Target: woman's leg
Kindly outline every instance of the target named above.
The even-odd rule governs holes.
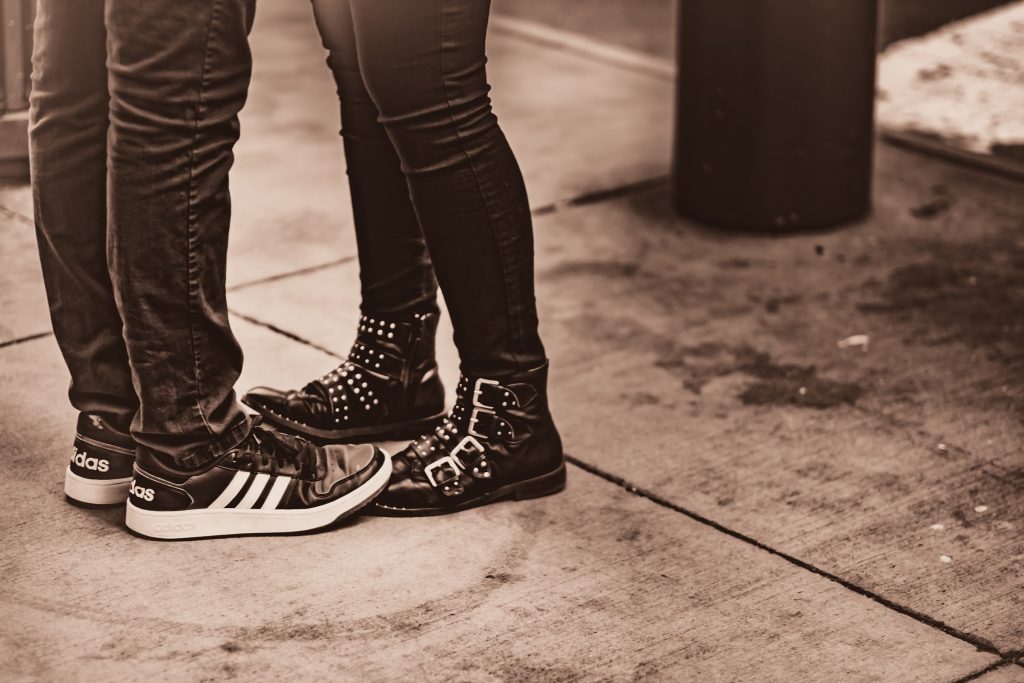
[[[538,334],[533,279],[533,243],[530,211],[520,169],[491,109],[485,66],[485,40],[490,0],[350,0],[360,72],[398,155],[451,317],[464,373],[496,377],[542,366],[546,357]]]
[[[485,70],[485,38],[490,0],[350,0],[360,69],[400,160],[452,319],[463,370],[453,410],[439,427],[420,436],[394,458],[394,472],[388,488],[376,502],[377,512],[399,515],[447,513],[507,498],[530,498],[557,492],[566,484],[562,444],[549,412],[546,393],[547,365],[538,332],[533,282],[533,247],[531,218],[521,172],[492,112]]]
[[[343,442],[409,438],[436,424],[444,410],[444,390],[437,371],[434,343],[438,318],[436,278],[397,155],[360,75],[349,0],[313,0],[317,25],[328,54],[327,61],[337,83],[342,113],[342,132],[357,238],[363,314],[350,356],[337,368],[296,391],[255,386],[242,400],[271,423],[312,438]]]
[[[437,285],[425,242],[411,202],[398,157],[385,129],[378,120],[379,112],[366,90],[359,69],[349,0],[312,0],[318,28],[328,55],[327,61],[336,82],[341,105],[342,131],[358,248],[363,312],[372,317],[399,317],[406,314],[437,311],[436,295]]]

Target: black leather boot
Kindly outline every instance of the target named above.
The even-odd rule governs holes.
[[[546,364],[522,374],[497,379],[462,376],[457,391],[457,403],[442,424],[415,441],[393,458],[393,474],[388,487],[376,501],[373,510],[377,514],[406,516],[445,514],[508,498],[520,500],[552,494],[564,489],[566,476],[562,444],[549,411],[546,392],[548,368]]]
[[[437,313],[422,313],[403,320],[364,316],[360,320],[357,337],[346,361],[332,371],[306,385],[302,390],[284,391],[266,387],[254,387],[241,400],[262,415],[268,423],[319,442],[351,443],[410,438],[439,423],[444,416],[444,389],[438,374],[434,350],[434,341],[438,320]]]

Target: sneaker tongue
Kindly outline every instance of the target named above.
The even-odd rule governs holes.
[[[306,479],[311,473],[315,477],[318,464],[316,460],[317,449],[305,439],[262,427],[256,426],[251,435],[253,450],[259,453],[262,457],[273,461],[275,470],[282,474],[293,474]]]

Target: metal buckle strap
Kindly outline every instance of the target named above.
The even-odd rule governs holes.
[[[424,473],[431,485],[437,488],[450,488],[453,483],[460,488],[459,478],[463,470],[456,458],[451,455],[448,455],[429,464],[424,467]],[[434,475],[436,471],[443,475],[446,467],[451,476],[441,479]]]
[[[466,436],[460,442],[449,454],[425,466],[424,473],[429,483],[436,488],[441,488],[444,495],[458,495],[464,491],[461,479],[462,473],[468,473],[475,478],[486,479],[492,476],[484,447],[474,436]],[[475,455],[471,459],[464,456],[471,453]]]
[[[514,431],[511,424],[506,420],[498,416],[495,411],[480,407],[474,407],[467,422],[467,431],[470,435],[484,439],[495,438],[503,440],[510,440],[514,438]]]
[[[477,439],[472,436],[466,436],[451,450],[451,457],[455,458],[462,470],[467,470],[479,462],[485,455],[485,450],[483,446]],[[462,457],[462,453],[475,453],[476,455],[474,459],[470,461]]]
[[[489,479],[491,475],[490,465],[487,460],[487,454],[482,444],[470,435],[463,438],[460,442],[452,451],[452,455],[460,464],[463,470],[467,472],[472,476],[479,479]],[[462,453],[472,453],[476,456],[471,461],[463,457]]]
[[[478,378],[474,385],[472,400],[474,406],[494,411],[510,407],[519,407],[520,403],[515,393],[495,380],[483,378]]]

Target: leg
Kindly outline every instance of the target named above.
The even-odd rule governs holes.
[[[464,372],[495,376],[537,367],[544,362],[544,351],[538,335],[533,283],[533,250],[531,218],[521,172],[491,109],[485,69],[485,39],[490,0],[351,0],[359,62],[364,79],[399,157],[451,316]]]
[[[410,313],[436,312],[436,282],[429,256],[409,195],[398,157],[384,128],[378,121],[379,113],[364,85],[359,69],[349,0],[314,0],[313,4],[318,27],[325,47],[329,52],[327,61],[337,84],[342,111],[342,132],[359,255],[363,312],[369,316],[395,317]]]
[[[337,84],[342,110],[344,147],[358,244],[363,315],[351,355],[341,366],[297,391],[283,391],[268,387],[254,387],[242,400],[277,426],[317,439],[344,442],[410,438],[437,422],[444,409],[444,391],[436,367],[434,344],[438,314],[436,299],[437,286],[431,262],[396,151],[379,119],[379,113],[363,82],[358,63],[350,0],[313,0],[318,28],[329,54],[328,62]],[[360,386],[350,386],[349,381],[359,381]]]
[[[395,457],[394,472],[387,491],[378,499],[376,509],[384,514],[413,515],[452,512],[507,498],[530,498],[561,491],[566,479],[561,441],[549,411],[546,392],[547,366],[538,333],[533,284],[533,250],[531,218],[521,172],[491,110],[485,67],[485,38],[490,0],[351,0],[361,72],[398,154],[451,316],[463,369],[453,410],[440,427],[419,437]]]
[[[122,322],[115,303],[106,261],[106,145],[108,121],[108,103],[103,0],[82,0],[70,3],[40,0],[35,27],[30,133],[32,181],[37,233],[41,263],[55,336],[71,374],[70,401],[82,413],[105,416],[112,428],[126,435],[137,406],[122,334]]]
[[[242,365],[242,354],[229,325],[225,296],[225,267],[230,211],[228,175],[239,130],[237,115],[245,101],[252,65],[247,39],[253,17],[254,0],[177,0],[173,2],[138,2],[134,0],[106,0],[110,96],[108,261],[140,408],[131,430],[141,449],[165,454],[182,463],[196,463],[209,457],[249,428],[232,389]]]

